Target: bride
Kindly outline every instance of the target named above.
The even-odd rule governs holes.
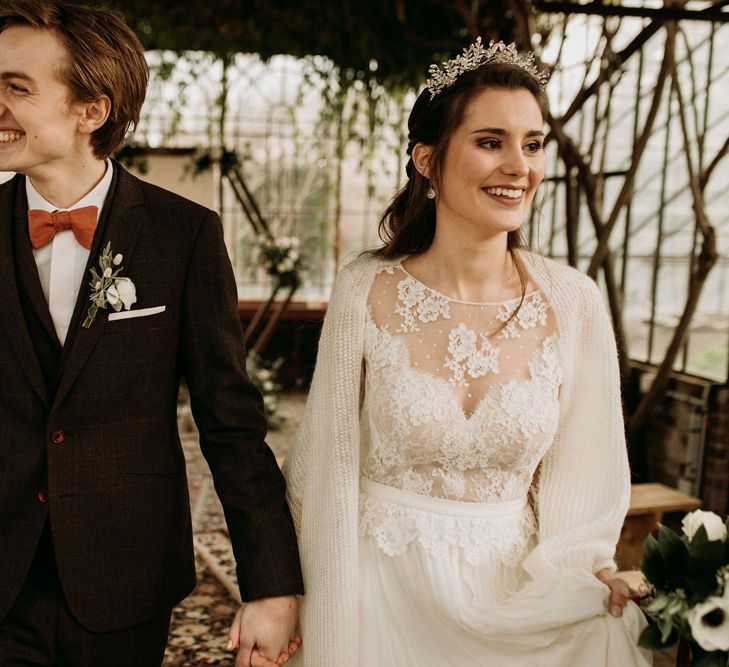
[[[434,68],[409,117],[408,182],[388,207],[379,225],[384,246],[352,262],[338,275],[323,330],[317,364],[301,434],[285,465],[291,507],[297,527],[307,592],[302,602],[302,647],[291,663],[318,667],[497,666],[621,667],[650,664],[650,657],[635,645],[645,621],[620,580],[614,579],[614,551],[628,503],[630,489],[614,338],[597,286],[583,274],[523,249],[518,232],[544,174],[545,78],[530,56],[500,42],[485,48],[479,41],[442,69]]]

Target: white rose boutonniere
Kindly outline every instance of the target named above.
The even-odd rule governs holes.
[[[99,271],[93,266],[90,271],[92,279],[90,283],[91,291],[89,298],[91,304],[88,309],[86,318],[82,324],[83,328],[89,328],[94,321],[99,309],[110,307],[115,311],[130,310],[132,305],[137,301],[135,284],[129,278],[118,276],[124,268],[120,265],[124,257],[120,254],[113,254],[108,243],[99,257]]]
[[[724,541],[727,536],[727,528],[721,517],[712,512],[699,510],[695,510],[684,517],[682,521],[682,529],[685,535],[691,540],[702,525],[705,529],[709,541]]]
[[[107,299],[110,306],[116,311],[121,310],[122,305],[124,309],[129,310],[136,301],[136,289],[134,284],[129,278],[117,278],[112,286],[107,289]]]

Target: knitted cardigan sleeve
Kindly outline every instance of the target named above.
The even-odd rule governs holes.
[[[553,302],[560,324],[560,343],[564,374],[560,397],[560,417],[554,442],[542,461],[537,492],[538,543],[523,565],[535,580],[569,568],[594,571],[607,567],[615,570],[614,551],[629,503],[630,482],[621,405],[619,372],[614,334],[599,290],[592,280],[567,268],[562,276],[566,278]]]
[[[363,262],[354,262],[341,270],[338,274],[333,287],[318,346],[317,360],[304,414],[294,446],[285,459],[283,469],[287,484],[287,497],[297,533],[301,534],[302,506],[309,468],[317,463],[322,455],[326,457],[327,446],[334,441],[333,432],[344,423],[348,425],[356,424],[358,419],[350,404],[349,415],[333,411],[332,399],[336,396],[345,401],[359,395],[359,378],[354,376],[354,370],[360,368],[361,350],[357,351],[357,344],[352,338],[354,321],[365,318],[360,301],[354,297],[359,276],[358,265]],[[352,448],[355,434],[347,433],[346,442]]]
[[[284,472],[287,482],[287,496],[298,537],[306,593],[301,606],[301,629],[307,639],[290,664],[311,667],[337,667],[356,664],[357,638],[357,510],[359,483],[359,412],[366,297],[377,266],[374,260],[361,257],[340,271],[336,280],[322,330],[314,375],[301,428],[294,446],[284,462]]]

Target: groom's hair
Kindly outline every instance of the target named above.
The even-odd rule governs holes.
[[[92,134],[91,143],[95,156],[101,159],[108,157],[123,143],[127,130],[136,128],[146,93],[148,72],[142,44],[120,15],[110,10],[43,0],[3,0],[0,4],[0,32],[10,25],[24,25],[40,30],[47,30],[61,40],[68,53],[67,61],[59,64],[60,79],[70,90],[70,102],[91,102],[105,95],[111,100],[111,113],[106,123]]]

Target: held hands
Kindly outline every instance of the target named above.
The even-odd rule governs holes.
[[[595,573],[595,576],[610,588],[610,595],[606,604],[609,612],[616,617],[620,617],[629,600],[634,598],[636,594],[629,586],[625,580],[614,576],[614,574],[610,569],[606,568]]]
[[[301,644],[301,637],[297,635],[298,613],[297,597],[292,595],[259,599],[245,604],[237,612],[230,628],[228,650],[238,649],[235,667],[277,667],[284,664],[294,654]]]

